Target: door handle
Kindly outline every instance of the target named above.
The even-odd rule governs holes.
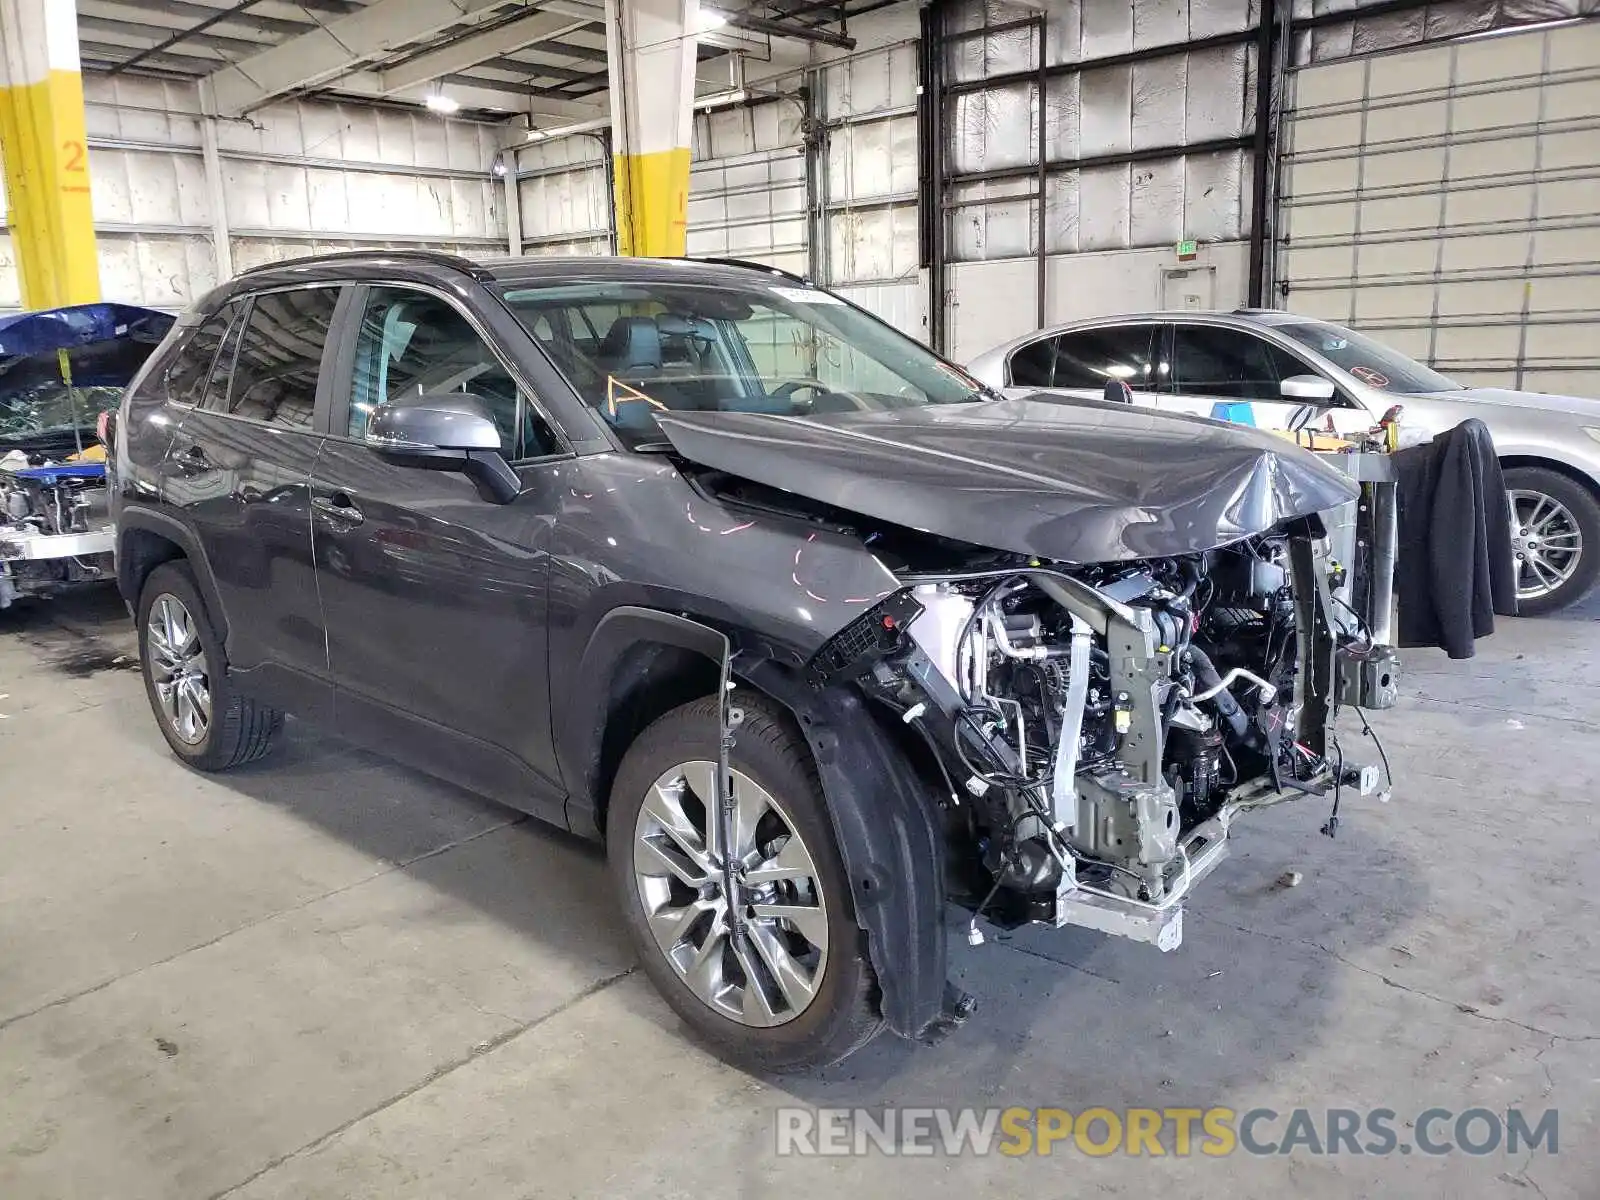
[[[363,514],[352,502],[349,496],[342,492],[336,492],[332,496],[318,495],[313,497],[311,503],[315,510],[347,526],[359,525],[364,519]]]
[[[182,466],[196,468],[207,468],[210,464],[204,448],[196,442],[174,456],[175,460]]]

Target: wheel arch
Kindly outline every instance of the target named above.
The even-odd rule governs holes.
[[[1498,456],[1503,471],[1521,468],[1531,468],[1546,469],[1563,476],[1582,487],[1600,504],[1600,479],[1569,463],[1535,454],[1512,453]]]
[[[145,581],[153,570],[162,563],[176,559],[186,559],[194,575],[211,620],[219,636],[226,643],[228,632],[227,620],[210,567],[193,533],[183,524],[167,514],[146,509],[125,507],[117,518],[116,565],[118,591],[130,608],[136,607]]]
[[[566,707],[557,709],[553,731],[559,767],[568,792],[567,823],[575,832],[595,838],[603,834],[605,806],[620,759],[639,732],[667,711],[717,690],[728,639],[714,628],[681,615],[640,606],[624,605],[609,610],[595,626],[576,666]]]
[[[971,1002],[947,982],[942,826],[933,799],[912,764],[868,709],[865,697],[855,688],[833,686],[819,691],[809,686],[797,672],[770,658],[739,664],[739,686],[765,695],[796,723],[816,764],[860,925],[867,934],[869,957],[879,982],[881,1015],[899,1035],[928,1040],[942,1035],[967,1015]],[[611,611],[596,625],[582,656],[566,717],[556,725],[557,754],[569,793],[567,821],[575,832],[596,836],[604,825],[604,805],[621,758],[640,730],[674,707],[716,692],[729,642],[721,631],[681,615],[624,605]]]

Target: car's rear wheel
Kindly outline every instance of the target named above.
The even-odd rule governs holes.
[[[719,723],[715,696],[669,712],[640,734],[619,767],[607,813],[608,855],[626,920],[647,973],[674,1010],[724,1057],[761,1070],[793,1070],[833,1063],[861,1046],[877,1032],[876,987],[819,784],[803,739],[777,709],[759,700],[745,705],[732,756],[734,810],[728,847],[722,845],[714,821]]]
[[[140,662],[150,704],[162,733],[174,753],[198,770],[221,771],[264,755],[282,722],[281,714],[241,695],[228,677],[225,649],[211,622],[188,564],[177,561],[164,563],[151,572],[142,589],[137,614]]]
[[[1540,616],[1565,607],[1587,595],[1600,577],[1600,502],[1587,488],[1561,473],[1540,467],[1515,467],[1504,472],[1510,506],[1519,608],[1524,615]]]

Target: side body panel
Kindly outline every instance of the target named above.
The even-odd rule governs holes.
[[[596,644],[596,632],[610,611],[627,605],[688,617],[728,635],[736,652],[797,668],[832,635],[900,585],[857,538],[784,516],[735,508],[697,491],[665,458],[650,455],[621,453],[580,457],[559,467],[552,495],[558,511],[551,548],[550,605],[550,661],[555,750],[570,795],[568,819],[574,830],[593,831],[600,796],[595,793],[600,720],[617,663],[630,646],[609,638]]]
[[[526,491],[508,506],[485,502],[465,476],[395,465],[352,439],[330,437],[314,473],[316,569],[327,629],[328,662],[336,690],[336,726],[341,735],[544,818],[562,822],[562,789],[551,746],[546,621],[550,531],[557,509],[552,493],[562,469],[553,463],[519,468]]]
[[[193,532],[213,578],[227,630],[226,641],[230,667],[244,688],[271,704],[312,720],[324,718],[330,713],[324,629],[312,557],[310,479],[323,439],[314,433],[284,430],[196,408],[184,416],[168,456],[162,494],[168,510]]]

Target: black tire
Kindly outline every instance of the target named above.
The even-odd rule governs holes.
[[[282,726],[282,713],[239,694],[228,674],[225,648],[214,628],[190,567],[183,561],[171,561],[154,568],[144,583],[137,608],[138,641],[141,670],[156,723],[173,752],[188,765],[207,772],[223,771],[260,758],[269,748],[272,738]],[[189,613],[207,664],[206,681],[211,699],[211,719],[201,739],[190,743],[181,737],[164,710],[157,693],[149,626],[151,610],[164,594],[176,598]]]
[[[1519,610],[1523,616],[1536,617],[1546,615],[1569,606],[1585,597],[1600,579],[1600,500],[1586,487],[1558,471],[1539,467],[1515,467],[1504,471],[1504,481],[1509,492],[1518,490],[1541,493],[1563,505],[1572,516],[1582,536],[1582,548],[1576,570],[1566,581],[1545,595],[1519,600]],[[1514,539],[1518,532],[1514,524],[1512,532]]]
[[[647,975],[678,1015],[722,1058],[750,1069],[774,1072],[807,1070],[836,1062],[868,1043],[881,1029],[876,978],[868,961],[865,935],[858,926],[843,865],[812,758],[801,734],[780,707],[762,697],[739,693],[745,719],[738,729],[730,764],[765,789],[782,805],[812,857],[827,910],[828,956],[817,992],[803,1011],[782,1025],[755,1028],[726,1017],[701,1000],[670,964],[649,930],[633,869],[633,843],[637,818],[648,791],[662,774],[678,764],[696,760],[716,761],[719,726],[716,696],[694,701],[670,712],[645,729],[625,754],[615,779],[606,818],[608,859],[625,919]]]

